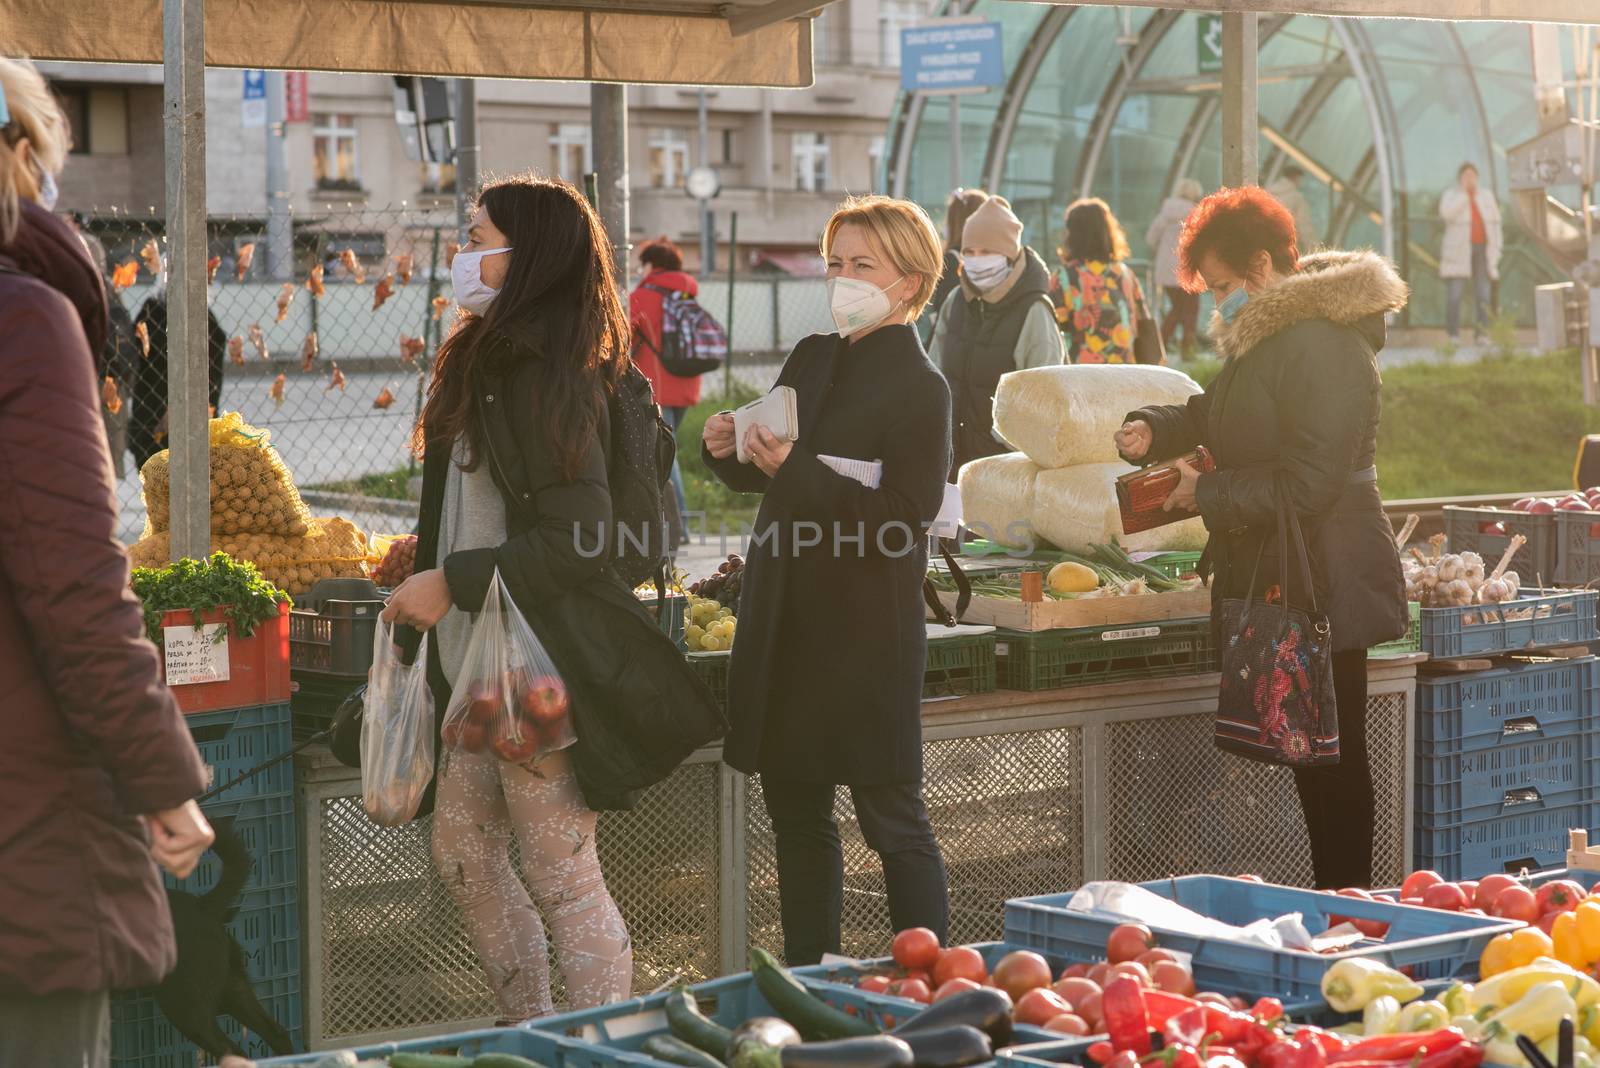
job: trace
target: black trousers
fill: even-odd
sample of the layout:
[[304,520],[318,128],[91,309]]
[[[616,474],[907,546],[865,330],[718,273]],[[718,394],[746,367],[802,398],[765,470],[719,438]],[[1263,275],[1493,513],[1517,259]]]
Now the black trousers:
[[9,995],[0,998],[0,1065],[60,1068],[106,1068],[110,1063],[110,1031],[109,992],[99,991],[92,993],[63,993],[43,996]]
[[[762,773],[763,799],[775,833],[786,963],[792,966],[818,963],[824,954],[840,952],[843,893],[843,852],[833,809],[837,786],[789,780]],[[849,788],[865,842],[879,855],[883,864],[891,922],[895,932],[914,927],[929,927],[943,942],[947,940],[949,907],[946,869],[918,785],[888,785]]]
[[1375,800],[1366,736],[1367,696],[1367,657],[1364,649],[1333,654],[1332,663],[1340,736],[1340,763],[1295,770],[1295,778],[1309,834],[1316,888],[1323,889],[1371,886],[1375,821]]

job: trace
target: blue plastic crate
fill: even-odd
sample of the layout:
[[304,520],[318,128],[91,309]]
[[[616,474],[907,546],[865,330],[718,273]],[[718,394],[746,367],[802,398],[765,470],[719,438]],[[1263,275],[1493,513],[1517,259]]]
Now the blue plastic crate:
[[[488,1053],[504,1053],[522,1056],[550,1068],[579,1068],[592,1062],[577,1044],[550,1034],[524,1028],[486,1029],[350,1048],[349,1052],[364,1060],[380,1060],[401,1052],[472,1056]],[[258,1060],[258,1068],[275,1068],[316,1064],[335,1051],[326,1050],[314,1053]],[[566,1059],[569,1049],[578,1053],[572,1060]]]
[[1592,656],[1546,663],[1518,664],[1466,675],[1424,676],[1418,679],[1417,747],[1419,755],[1438,756],[1532,739],[1571,735],[1590,729],[1600,717],[1600,660]]
[[[113,1068],[193,1068],[202,1062],[202,1055],[168,1021],[152,997],[128,993],[113,994],[111,1009],[112,1022],[111,1061]],[[260,1001],[269,1014],[287,1029],[296,1047],[303,1047],[300,977],[297,971],[255,984]],[[219,1017],[219,1025],[250,1057],[258,1059],[271,1053],[257,1036],[245,1033],[231,1017]]]
[[1505,604],[1421,609],[1421,650],[1437,660],[1505,653],[1593,642],[1600,636],[1596,629],[1596,607],[1600,592],[1579,590],[1536,593]]
[[1087,1051],[1094,1039],[1076,1038],[1072,1039],[1061,1039],[1030,1045],[1015,1046],[997,1053],[996,1064],[999,1068],[1057,1068],[1065,1063],[1093,1067],[1094,1062],[1088,1058]]
[[[184,718],[211,775],[211,789],[228,783],[241,774],[292,748],[292,715],[288,702],[189,715]],[[226,805],[259,796],[293,795],[293,761],[284,761],[232,787],[206,806],[207,811],[225,811]]]
[[[1395,968],[1410,967],[1420,979],[1447,978],[1471,972],[1490,938],[1521,925],[1513,922],[1376,901],[1368,901],[1217,876],[1197,875],[1144,883],[1144,887],[1201,914],[1237,926],[1297,911],[1313,934],[1328,927],[1330,915],[1379,920],[1391,925],[1383,942],[1365,941],[1339,954],[1322,954],[1197,937],[1152,926],[1163,948],[1190,953],[1197,986],[1244,996],[1269,996],[1298,1000],[1320,997],[1320,978],[1334,963],[1346,957],[1366,957]],[[1009,900],[1005,909],[1004,940],[1073,959],[1102,958],[1107,937],[1118,921],[1067,909],[1072,893]]]
[[1442,755],[1423,754],[1421,745],[1416,758],[1414,795],[1417,825],[1432,828],[1453,826],[1520,811],[1571,806],[1600,798],[1600,731],[1588,730],[1570,736],[1521,742],[1461,752],[1459,746],[1445,746]]
[[1493,568],[1509,546],[1513,535],[1521,533],[1527,541],[1514,555],[1510,566],[1526,582],[1554,582],[1558,562],[1556,513],[1536,514],[1486,507],[1445,506],[1442,511],[1449,550],[1456,553],[1474,551],[1482,556],[1487,567]]
[[[207,818],[215,822],[231,818],[233,831],[240,839],[253,861],[251,876],[240,899],[241,908],[259,907],[277,899],[272,894],[283,888],[296,889],[299,884],[298,846],[295,822],[295,801],[291,795],[256,797],[233,805],[221,800],[201,806]],[[168,876],[167,885],[195,895],[204,894],[216,885],[221,875],[221,863],[215,851],[207,851],[188,878],[180,881]]]
[[1547,805],[1542,800],[1507,808],[1503,815],[1451,825],[1426,827],[1419,824],[1414,830],[1414,868],[1435,870],[1449,881],[1491,873],[1555,867],[1565,862],[1570,830],[1582,828],[1593,833],[1600,830],[1600,801],[1592,800],[1566,805]]

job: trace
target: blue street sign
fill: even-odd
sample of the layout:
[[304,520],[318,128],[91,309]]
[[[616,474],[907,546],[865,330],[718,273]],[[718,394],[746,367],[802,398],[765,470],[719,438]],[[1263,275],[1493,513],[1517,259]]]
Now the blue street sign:
[[997,22],[944,22],[908,28],[901,30],[901,65],[902,89],[909,92],[947,93],[992,88],[1004,84],[1001,25]]
[[264,127],[267,121],[266,80],[265,70],[244,69],[243,73],[242,114],[242,125],[246,128],[257,128]]

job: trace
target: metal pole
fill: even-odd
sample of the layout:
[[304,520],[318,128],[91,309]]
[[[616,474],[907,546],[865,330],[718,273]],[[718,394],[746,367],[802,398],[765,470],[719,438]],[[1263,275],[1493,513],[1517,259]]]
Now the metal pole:
[[280,282],[290,279],[294,272],[292,224],[290,209],[290,185],[286,149],[286,104],[284,71],[266,71],[266,85],[268,120],[266,131],[266,182],[267,216],[266,265],[269,278]]
[[[703,198],[700,202],[701,214],[701,275],[709,274],[715,270],[715,245],[714,222],[710,201]],[[698,166],[708,169],[711,165],[708,148],[709,127],[706,91],[702,88],[698,93]]]
[[1254,185],[1258,183],[1259,165],[1258,64],[1258,22],[1256,13],[1223,13],[1222,82],[1222,155],[1223,185],[1233,187]]
[[950,189],[954,190],[962,187],[962,135],[961,126],[960,95],[952,94],[950,98],[949,111],[949,143]]
[[453,84],[456,95],[456,203],[459,222],[463,229],[468,225],[479,183],[480,151],[475,81],[471,79],[456,79]]
[[204,39],[203,0],[163,0],[165,202],[168,240],[168,438],[170,450],[170,552],[173,558],[205,558],[210,552],[210,504],[207,424],[209,396],[209,374],[206,287],[208,248],[206,229]]
[[628,162],[628,119],[625,84],[593,83],[591,87],[591,115],[594,164],[597,175],[598,210],[612,245],[618,284],[625,292],[628,288],[630,215]]
[[737,258],[737,229],[738,211],[733,211],[730,217],[730,245],[728,257],[728,308],[725,327],[729,339],[727,360],[724,365],[724,394],[731,396],[732,390],[731,376],[734,357],[734,317]]

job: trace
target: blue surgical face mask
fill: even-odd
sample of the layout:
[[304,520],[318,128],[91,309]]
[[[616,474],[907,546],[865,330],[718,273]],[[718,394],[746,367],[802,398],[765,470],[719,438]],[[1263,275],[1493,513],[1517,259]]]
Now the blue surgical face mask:
[[1224,322],[1231,323],[1248,300],[1248,293],[1242,285],[1228,294],[1216,307]]

